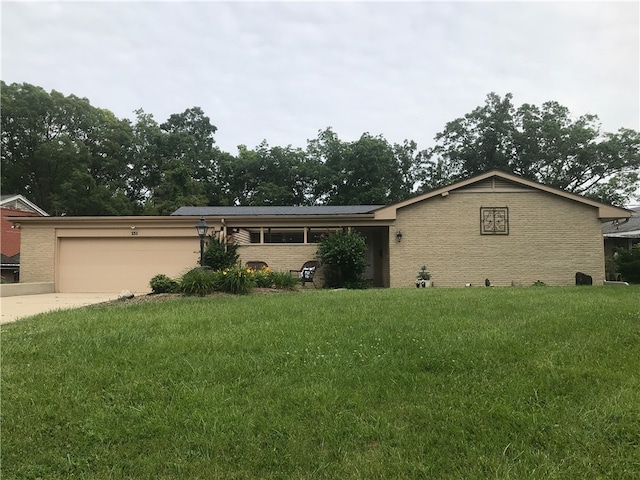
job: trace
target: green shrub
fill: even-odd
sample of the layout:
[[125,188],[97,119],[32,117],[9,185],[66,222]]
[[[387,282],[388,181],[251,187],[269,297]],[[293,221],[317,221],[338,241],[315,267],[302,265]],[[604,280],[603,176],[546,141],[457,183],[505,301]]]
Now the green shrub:
[[249,293],[256,283],[253,277],[252,271],[250,269],[240,268],[233,268],[231,269],[227,269],[222,271],[219,277],[220,281],[218,287],[222,292],[234,294],[245,294]]
[[179,282],[163,274],[159,274],[150,279],[150,285],[152,292],[157,294],[162,293],[176,293],[180,291],[180,287]]
[[613,255],[606,255],[605,258],[605,280],[611,280],[615,279],[617,274],[619,273],[618,266],[616,260]]
[[183,274],[180,281],[180,288],[182,292],[188,295],[198,295],[203,296],[211,293],[217,290],[219,286],[218,276],[215,271],[205,268],[197,267]]
[[256,284],[256,287],[261,288],[268,288],[272,287],[274,282],[272,276],[273,272],[267,267],[260,270],[252,270],[252,274]]
[[618,248],[614,256],[619,272],[621,275],[623,280],[632,283],[640,283],[640,244],[636,244],[632,249],[628,250],[624,248]]
[[358,233],[354,231],[342,231],[325,236],[321,242],[317,253],[324,267],[324,272],[326,285],[330,287],[347,287],[359,284],[362,275],[367,265],[365,260],[366,248],[366,243],[363,237]]
[[239,259],[238,248],[238,244],[227,244],[221,241],[215,236],[211,235],[207,241],[203,256],[204,265],[214,270],[223,270],[232,268],[237,265]]
[[299,283],[299,279],[291,274],[290,272],[269,272],[272,280],[273,286],[277,289],[293,290]]

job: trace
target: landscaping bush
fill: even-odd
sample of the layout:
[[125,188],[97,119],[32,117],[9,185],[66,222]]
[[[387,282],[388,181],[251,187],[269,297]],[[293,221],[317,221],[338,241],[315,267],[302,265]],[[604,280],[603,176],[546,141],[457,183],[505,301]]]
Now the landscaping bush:
[[255,283],[255,286],[259,288],[271,288],[291,290],[295,288],[299,281],[298,277],[292,276],[290,272],[276,271],[272,271],[268,267],[258,270],[251,270],[250,273],[251,277]]
[[156,294],[163,293],[178,293],[180,290],[180,286],[179,282],[163,274],[159,274],[150,279],[150,285],[152,292]]
[[298,278],[293,276],[290,272],[271,272],[270,275],[273,285],[276,289],[280,289],[293,290],[297,286],[299,282]]
[[204,251],[203,258],[204,265],[214,270],[222,270],[232,268],[238,264],[239,257],[237,244],[227,244],[221,241],[216,237],[212,235],[208,240]]
[[358,233],[354,231],[341,231],[336,233],[325,236],[321,242],[317,253],[324,267],[325,280],[328,287],[343,287],[347,288],[356,285],[361,285],[361,276],[366,267],[365,255],[366,253],[366,243],[363,237]]
[[247,294],[255,287],[256,283],[253,277],[251,269],[237,268],[223,270],[219,277],[220,281],[218,287],[219,290],[226,293],[237,294]]
[[[276,272],[268,269],[256,270],[235,267],[215,271],[207,267],[203,268],[197,267],[185,273],[178,282],[165,276],[157,275],[153,280],[158,289],[163,289],[170,281],[178,287],[171,292],[181,292],[188,295],[198,295],[203,296],[218,291],[231,294],[248,294],[254,287],[284,289],[293,290],[298,283],[298,279],[287,272]],[[154,293],[160,293],[154,289]]]
[[640,283],[640,244],[636,244],[632,249],[628,250],[624,248],[618,248],[614,257],[620,274],[622,275],[622,279],[630,283]]
[[206,268],[197,267],[183,274],[180,281],[180,288],[182,292],[188,295],[196,295],[203,296],[212,293],[218,289],[219,285],[218,275],[213,271]]
[[273,282],[272,273],[270,269],[268,267],[258,270],[252,270],[252,274],[256,284],[256,287],[261,288],[269,288],[273,286]]
[[615,280],[619,272],[617,263],[613,255],[606,255],[605,258],[605,280]]

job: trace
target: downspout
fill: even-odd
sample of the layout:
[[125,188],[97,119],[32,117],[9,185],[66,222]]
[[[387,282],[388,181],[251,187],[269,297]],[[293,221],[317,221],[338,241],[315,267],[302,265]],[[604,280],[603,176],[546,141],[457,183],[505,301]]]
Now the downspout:
[[222,224],[221,232],[222,238],[220,239],[224,244],[224,248],[226,253],[227,251],[227,227],[224,218],[221,218],[221,226]]

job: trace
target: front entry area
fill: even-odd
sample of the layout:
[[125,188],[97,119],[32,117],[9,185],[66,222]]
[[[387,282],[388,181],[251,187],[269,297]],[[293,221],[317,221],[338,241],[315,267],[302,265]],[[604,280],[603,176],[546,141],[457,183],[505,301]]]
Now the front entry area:
[[374,287],[389,287],[389,227],[359,227],[353,229],[364,237],[367,245],[366,257],[367,267],[363,275],[364,278],[372,283]]

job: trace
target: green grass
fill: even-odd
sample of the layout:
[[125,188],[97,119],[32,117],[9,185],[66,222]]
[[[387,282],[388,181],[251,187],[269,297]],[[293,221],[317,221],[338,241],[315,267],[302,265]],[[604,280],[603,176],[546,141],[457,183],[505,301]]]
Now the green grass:
[[540,288],[428,289],[300,292],[287,294],[187,298],[155,303],[93,307],[38,316],[2,327],[2,478],[163,479],[554,479],[640,479],[640,287]]

